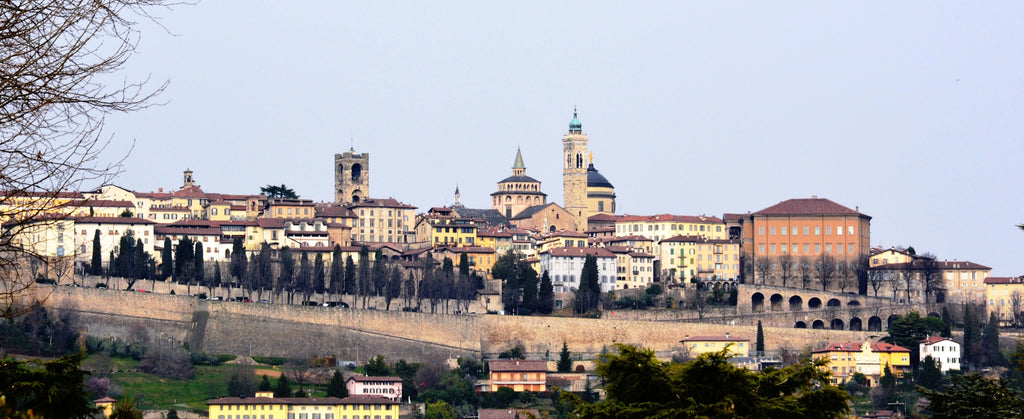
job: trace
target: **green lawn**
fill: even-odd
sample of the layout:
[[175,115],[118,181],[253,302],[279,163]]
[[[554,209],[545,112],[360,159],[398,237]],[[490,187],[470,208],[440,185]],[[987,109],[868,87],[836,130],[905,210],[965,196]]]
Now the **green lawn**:
[[[204,412],[208,409],[205,401],[227,395],[229,381],[237,368],[246,368],[236,365],[223,364],[216,366],[195,366],[195,375],[192,379],[183,381],[165,378],[136,371],[138,361],[124,358],[114,358],[92,355],[85,362],[83,367],[118,372],[97,374],[110,378],[111,382],[123,388],[125,393],[135,398],[142,409],[165,409],[188,410]],[[311,397],[322,397],[326,395],[326,385],[307,385],[306,390]],[[273,367],[257,366],[257,370],[271,370]],[[271,378],[271,383],[276,385],[276,379]],[[262,379],[258,374],[256,384]],[[293,390],[298,388],[292,383]]]

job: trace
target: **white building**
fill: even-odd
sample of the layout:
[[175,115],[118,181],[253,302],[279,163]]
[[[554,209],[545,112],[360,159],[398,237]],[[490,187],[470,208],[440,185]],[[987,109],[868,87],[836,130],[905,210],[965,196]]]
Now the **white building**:
[[601,292],[612,291],[616,289],[616,278],[617,264],[615,254],[604,248],[558,247],[540,253],[540,259],[541,273],[547,271],[552,281],[555,293],[567,293],[579,288],[581,275],[584,262],[587,255],[594,255],[597,259]]
[[961,345],[949,338],[935,336],[931,336],[919,342],[920,361],[923,361],[929,355],[940,362],[941,372],[945,373],[950,370],[960,370]]

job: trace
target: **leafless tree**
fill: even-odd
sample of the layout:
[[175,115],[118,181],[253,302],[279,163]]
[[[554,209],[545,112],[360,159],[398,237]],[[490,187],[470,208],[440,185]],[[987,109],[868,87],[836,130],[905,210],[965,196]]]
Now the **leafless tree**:
[[917,273],[912,262],[906,264],[898,271],[900,280],[902,282],[902,286],[906,294],[906,303],[912,303],[911,297],[914,283],[917,281]]
[[813,270],[813,266],[812,262],[810,258],[806,256],[801,256],[796,266],[799,277],[801,281],[801,286],[803,289],[807,289],[811,279]]
[[902,285],[903,281],[900,280],[900,271],[894,270],[887,270],[882,273],[885,275],[886,281],[889,285],[892,293],[892,301],[898,301],[898,293],[903,290]]
[[778,265],[779,277],[781,280],[783,287],[786,287],[789,280],[793,277],[795,269],[795,262],[793,256],[788,253],[781,255],[778,259]]
[[886,284],[885,277],[885,273],[882,269],[876,268],[869,268],[867,272],[868,278],[868,283],[874,293],[874,297],[878,297],[878,291]]
[[821,285],[824,292],[834,280],[837,270],[837,266],[835,258],[828,254],[822,253],[816,260],[814,264],[814,270],[817,276],[818,281]]
[[757,258],[754,263],[754,268],[757,274],[760,278],[763,285],[767,284],[768,280],[771,276],[773,270],[774,258],[768,256],[764,256],[766,257]]
[[1011,293],[1010,300],[1011,304],[1011,308],[1013,311],[1012,316],[1014,327],[1020,327],[1021,322],[1022,300],[1022,293],[1018,290],[1016,290]]
[[49,268],[51,273],[58,284],[64,284],[65,278],[70,277],[72,284],[75,284],[73,272],[74,264],[74,257],[70,255],[64,255],[62,256],[54,256],[50,258]]
[[945,290],[944,281],[942,277],[942,272],[938,262],[933,258],[927,258],[919,261],[919,271],[921,279],[923,283],[926,297],[926,302],[939,302],[935,300],[936,294]]
[[837,261],[836,266],[837,279],[836,282],[840,289],[840,292],[845,293],[847,288],[853,283],[853,272],[849,264],[844,261]]
[[[24,275],[22,262],[36,250],[20,246],[20,237],[43,223],[57,223],[83,202],[72,198],[66,191],[81,190],[83,184],[105,184],[121,171],[123,160],[103,154],[112,139],[103,129],[108,115],[137,111],[153,105],[155,97],[165,89],[166,83],[153,85],[149,80],[110,83],[135,51],[139,36],[137,19],[155,20],[150,13],[152,9],[170,6],[163,0],[37,0],[0,2],[0,160],[0,203],[3,207],[3,232],[0,243],[0,316],[11,318],[21,315],[13,307],[34,308],[17,302],[32,286],[34,278]],[[27,205],[17,204],[22,197],[32,201]]]
[[691,303],[698,316],[698,320],[702,321],[709,312],[711,308],[711,302],[710,304],[708,293],[705,286],[698,284],[695,290],[692,294],[692,301]]

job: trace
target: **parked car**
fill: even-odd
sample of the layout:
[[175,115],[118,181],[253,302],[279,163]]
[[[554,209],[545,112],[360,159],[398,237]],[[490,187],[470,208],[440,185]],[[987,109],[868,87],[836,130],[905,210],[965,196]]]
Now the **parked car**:
[[213,296],[215,297],[211,297],[210,300],[217,301],[221,301],[224,299],[220,296]]
[[320,303],[313,301],[304,301],[303,300],[302,305],[307,306],[320,306]]
[[103,283],[97,283],[95,286],[96,288],[101,289],[108,289],[107,284]]
[[261,299],[260,298],[259,303],[270,303],[270,300],[266,299]]
[[324,303],[323,304],[324,307],[334,307],[349,308],[349,306],[347,303],[340,301],[328,301]]

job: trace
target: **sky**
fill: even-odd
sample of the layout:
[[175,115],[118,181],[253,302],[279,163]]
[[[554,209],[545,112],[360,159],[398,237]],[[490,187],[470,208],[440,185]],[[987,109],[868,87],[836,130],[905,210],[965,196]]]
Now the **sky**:
[[115,140],[107,150],[112,159],[128,154],[116,184],[140,192],[181,187],[183,170],[191,169],[205,192],[258,194],[260,186],[286,184],[305,199],[333,201],[334,155],[351,149],[370,153],[370,196],[396,199],[420,209],[452,204],[456,184],[467,207],[487,208],[498,181],[510,175],[517,147],[522,149],[528,175],[541,181],[550,201],[562,204],[561,141],[576,108],[598,169],[615,186],[618,214],[715,215],[756,211],[791,198],[822,197],[871,215],[871,245],[912,247],[945,260],[968,260],[992,267],[992,276],[1024,275],[1024,232],[1014,226],[1024,221],[1024,117],[1024,27],[1022,2],[642,2],[625,6],[619,2],[290,2],[210,0],[153,11],[160,22],[141,21],[138,51],[118,77],[170,82],[157,107],[108,119],[106,129]]

